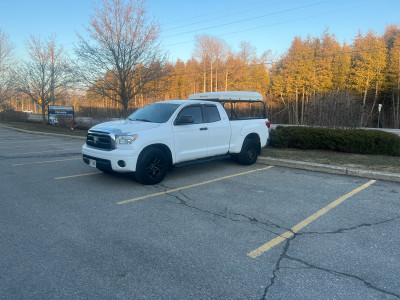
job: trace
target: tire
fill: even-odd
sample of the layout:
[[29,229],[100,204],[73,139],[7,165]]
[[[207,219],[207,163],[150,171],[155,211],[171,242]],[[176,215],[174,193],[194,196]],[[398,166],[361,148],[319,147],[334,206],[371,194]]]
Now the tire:
[[137,180],[142,183],[147,185],[151,185],[159,183],[163,180],[166,175],[169,166],[166,154],[159,149],[155,148],[148,148],[142,152],[139,156],[135,175]]
[[255,163],[259,154],[260,154],[261,150],[260,143],[254,139],[248,138],[244,140],[241,151],[238,155],[237,158],[239,163],[245,165],[251,165]]

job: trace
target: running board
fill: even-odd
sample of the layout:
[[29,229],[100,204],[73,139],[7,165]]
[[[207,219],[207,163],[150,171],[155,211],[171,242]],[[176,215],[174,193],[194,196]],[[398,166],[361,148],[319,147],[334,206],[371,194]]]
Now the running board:
[[181,163],[175,164],[174,167],[178,168],[193,165],[208,162],[218,160],[230,158],[232,156],[229,154],[223,154],[225,155],[221,155],[209,157],[198,159],[190,161],[186,161]]

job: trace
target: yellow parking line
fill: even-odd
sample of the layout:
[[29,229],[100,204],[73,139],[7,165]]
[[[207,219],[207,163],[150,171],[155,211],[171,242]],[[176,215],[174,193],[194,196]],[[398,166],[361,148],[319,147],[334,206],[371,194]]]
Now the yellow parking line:
[[35,154],[41,153],[54,152],[66,151],[75,150],[81,150],[81,148],[74,148],[70,149],[54,150],[49,150],[36,152],[32,152],[18,153],[8,154],[4,154],[4,156],[9,157],[18,155]]
[[68,176],[60,177],[53,178],[56,180],[65,179],[77,177],[86,176],[94,175],[98,174],[102,174],[104,172],[91,172],[93,173],[80,174]]
[[194,184],[178,188],[172,189],[162,192],[151,194],[135,198],[123,201],[117,202],[117,204],[124,204],[144,199],[157,196],[163,195],[174,192],[191,188],[211,183],[230,178],[247,174],[264,170],[272,168],[274,166],[268,166],[268,167],[252,170],[244,172],[226,176],[206,181],[199,183]]
[[43,161],[34,162],[26,163],[14,164],[11,166],[20,166],[36,164],[42,164],[47,163],[60,162],[72,160],[74,160],[83,159],[80,157],[74,157],[76,158],[71,158],[59,160]]
[[304,220],[293,227],[288,231],[264,244],[255,250],[247,254],[250,258],[256,258],[270,249],[284,241],[292,237],[296,233],[309,224],[323,215],[349,198],[376,182],[376,180],[372,180],[339,198]]
[[55,146],[62,145],[73,144],[77,142],[70,142],[68,143],[62,143],[54,144],[50,144],[42,145],[44,144],[38,145],[32,145],[16,146],[8,146],[6,147],[0,146],[0,149],[4,149],[19,148],[23,148],[40,147]]

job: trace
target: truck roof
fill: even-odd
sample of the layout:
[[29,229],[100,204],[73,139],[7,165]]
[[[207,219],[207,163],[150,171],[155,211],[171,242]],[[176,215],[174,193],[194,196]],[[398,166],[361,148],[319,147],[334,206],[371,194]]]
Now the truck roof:
[[158,101],[153,103],[157,103],[174,104],[180,104],[178,105],[184,104],[188,104],[186,103],[193,104],[200,104],[204,103],[204,101],[196,100],[165,100],[163,101]]
[[197,100],[220,101],[244,101],[248,102],[259,101],[263,101],[263,98],[261,94],[257,92],[239,91],[223,91],[221,92],[213,92],[193,94],[189,96],[189,100]]

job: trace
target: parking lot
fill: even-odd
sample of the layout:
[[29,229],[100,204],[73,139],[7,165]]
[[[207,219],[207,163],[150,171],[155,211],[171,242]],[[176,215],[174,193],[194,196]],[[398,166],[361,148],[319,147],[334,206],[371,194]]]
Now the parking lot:
[[1,201],[0,205],[0,299],[78,299],[82,298],[109,299],[394,299],[400,298],[400,187],[398,183],[305,171],[259,164],[244,166],[225,160],[174,169],[160,185],[145,186],[138,183],[129,174],[106,174],[85,165],[81,158],[82,139],[23,133],[0,126]]

